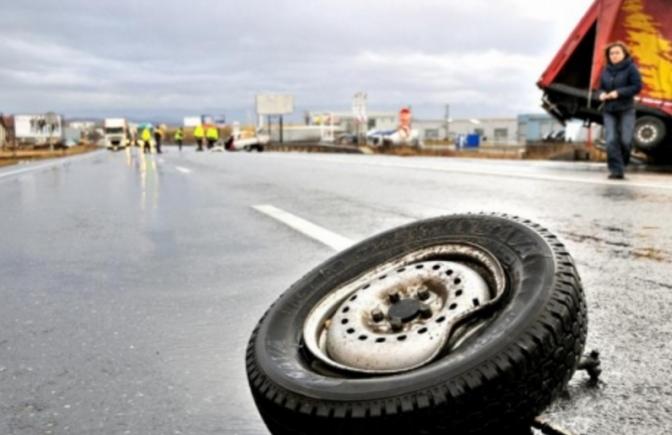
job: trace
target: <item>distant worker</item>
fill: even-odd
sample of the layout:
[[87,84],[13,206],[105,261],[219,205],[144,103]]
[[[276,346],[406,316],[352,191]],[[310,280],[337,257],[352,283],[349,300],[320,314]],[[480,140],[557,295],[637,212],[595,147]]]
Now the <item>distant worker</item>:
[[206,135],[208,143],[208,149],[212,149],[217,141],[219,140],[219,133],[218,129],[214,126],[210,126],[207,128]]
[[157,126],[154,131],[154,136],[156,145],[156,151],[158,154],[162,153],[161,148],[161,142],[163,134],[162,130],[161,130],[160,126]]
[[182,126],[181,128],[180,126],[176,131],[174,135],[174,138],[175,142],[178,146],[179,151],[181,151],[182,150],[183,136],[184,135]]
[[142,132],[141,135],[141,139],[143,143],[143,152],[146,153],[150,153],[151,151],[151,133],[149,127],[145,127]]
[[195,127],[194,132],[194,137],[196,141],[197,145],[197,151],[203,151],[203,142],[205,134],[204,135],[204,130],[202,124],[199,124]]
[[636,113],[634,98],[641,91],[643,86],[640,73],[632,59],[629,49],[624,43],[618,41],[608,45],[605,50],[607,64],[601,73],[599,95],[599,100],[603,102],[603,118],[605,131],[607,152],[607,161],[609,173],[608,179],[624,179],[624,171],[630,160],[631,147],[635,129]]

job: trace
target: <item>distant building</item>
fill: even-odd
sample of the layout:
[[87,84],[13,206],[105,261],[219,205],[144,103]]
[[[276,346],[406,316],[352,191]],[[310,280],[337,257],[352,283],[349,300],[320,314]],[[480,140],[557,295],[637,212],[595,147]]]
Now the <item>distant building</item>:
[[546,114],[522,114],[518,116],[518,139],[521,144],[543,141],[542,140],[552,133],[564,129],[563,125],[554,118]]
[[443,141],[449,138],[448,130],[449,124],[447,121],[442,119],[438,120],[433,120],[413,119],[412,124],[412,128],[418,131],[420,141],[424,142],[429,141]]
[[518,121],[514,118],[473,118],[469,119],[458,119],[449,121],[449,131],[451,137],[462,135],[478,134],[481,139],[480,141],[482,146],[497,146],[518,145]]
[[[418,131],[421,142],[442,141],[458,137],[476,134],[480,136],[480,143],[482,147],[495,146],[515,146],[543,140],[550,133],[563,129],[563,125],[547,114],[523,114],[515,118],[478,118],[447,120],[443,119],[413,119],[412,128]],[[306,126],[334,125],[335,131],[353,134],[358,131],[358,121],[352,112],[310,111],[305,114]],[[398,126],[398,112],[369,112],[367,116],[367,131],[375,130],[386,131],[395,130]]]
[[92,121],[86,121],[75,120],[71,121],[67,121],[66,123],[66,127],[82,130],[93,130],[96,126],[96,122]]
[[4,115],[3,117],[1,113],[0,116],[0,148],[4,148],[6,145],[7,140],[8,130],[5,125],[4,119]]
[[[339,112],[317,111],[306,112],[306,120],[309,125],[321,125],[325,124],[330,125],[333,117],[333,125],[341,130],[345,132],[353,133],[357,132],[357,127],[358,121],[352,112]],[[396,129],[398,124],[398,114],[395,112],[371,112],[367,114],[367,126],[366,130],[379,130],[386,131]]]

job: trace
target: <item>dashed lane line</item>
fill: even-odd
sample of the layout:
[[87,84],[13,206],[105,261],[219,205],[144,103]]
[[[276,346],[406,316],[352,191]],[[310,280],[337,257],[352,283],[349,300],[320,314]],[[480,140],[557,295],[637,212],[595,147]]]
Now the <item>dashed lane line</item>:
[[290,213],[270,205],[255,205],[251,207],[259,212],[279,221],[293,229],[337,251],[343,250],[353,245],[354,241],[331,231]]

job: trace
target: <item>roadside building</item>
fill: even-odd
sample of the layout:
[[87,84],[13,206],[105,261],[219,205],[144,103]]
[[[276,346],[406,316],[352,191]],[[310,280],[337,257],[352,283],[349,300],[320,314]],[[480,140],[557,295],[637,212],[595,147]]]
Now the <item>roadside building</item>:
[[454,138],[458,136],[466,136],[475,134],[480,136],[480,140],[481,146],[514,146],[519,144],[518,137],[518,122],[516,118],[472,118],[470,119],[458,119],[450,121],[449,126],[450,136]]
[[[352,112],[339,112],[318,111],[314,112],[308,112],[306,115],[306,121],[308,121],[308,125],[329,125],[333,124],[338,130],[349,133],[356,133],[359,121]],[[369,112],[367,115],[367,131],[372,130],[377,130],[386,131],[396,129],[398,125],[398,112]]]
[[418,131],[420,141],[424,142],[431,141],[443,141],[448,139],[448,128],[449,124],[445,119],[435,120],[413,119],[411,124],[413,129]]
[[85,131],[92,131],[96,126],[96,121],[80,120],[69,120],[65,122],[65,127],[68,127]]
[[[478,134],[480,146],[485,147],[519,146],[528,143],[541,141],[551,133],[564,129],[558,121],[546,114],[522,114],[517,117],[505,118],[475,118],[450,120],[442,119],[412,119],[412,128],[418,131],[419,139],[423,142],[454,140],[458,138]],[[338,134],[356,134],[358,130],[358,120],[352,112],[345,111],[341,112],[313,111],[305,113],[306,128],[296,127],[286,127],[289,136],[304,139],[317,137],[317,130],[311,130],[320,126],[332,126]],[[369,112],[367,116],[367,126],[366,131],[376,130],[385,132],[397,129],[399,121],[397,112]]]
[[5,148],[7,140],[7,129],[5,126],[4,117],[1,113],[0,116],[0,148]]
[[522,114],[518,116],[518,141],[522,144],[540,142],[552,134],[560,131],[564,129],[563,125],[554,118],[547,114]]

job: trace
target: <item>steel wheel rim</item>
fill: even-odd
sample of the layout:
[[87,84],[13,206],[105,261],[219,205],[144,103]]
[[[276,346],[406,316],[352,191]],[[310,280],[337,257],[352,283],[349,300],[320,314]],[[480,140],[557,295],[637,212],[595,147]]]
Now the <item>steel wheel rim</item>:
[[389,261],[368,271],[346,284],[331,291],[313,307],[304,323],[303,336],[305,347],[312,356],[331,368],[350,372],[372,374],[392,374],[412,370],[430,363],[445,351],[459,347],[464,340],[483,326],[483,322],[466,323],[478,313],[491,307],[500,301],[506,289],[506,278],[500,262],[485,249],[469,244],[445,244],[418,250]]

